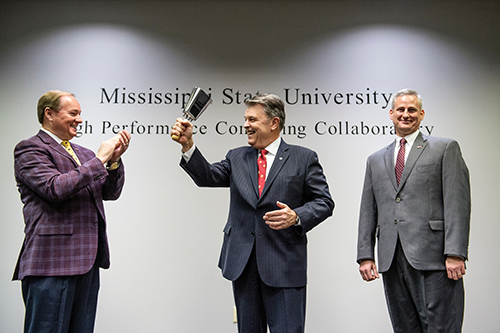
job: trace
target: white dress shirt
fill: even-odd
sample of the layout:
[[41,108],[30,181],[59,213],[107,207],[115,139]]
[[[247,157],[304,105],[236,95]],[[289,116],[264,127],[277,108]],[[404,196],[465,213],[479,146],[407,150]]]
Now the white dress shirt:
[[[411,149],[417,137],[420,132],[418,130],[413,133],[405,137],[406,141],[405,148],[405,164]],[[398,152],[400,148],[400,141],[402,137],[397,136],[395,140],[394,155],[394,165],[396,165],[396,163]]]

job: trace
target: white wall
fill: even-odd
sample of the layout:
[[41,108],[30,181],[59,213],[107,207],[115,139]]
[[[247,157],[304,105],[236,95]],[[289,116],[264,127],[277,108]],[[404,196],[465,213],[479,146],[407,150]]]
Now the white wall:
[[[363,134],[367,127],[375,129],[391,125],[384,96],[406,87],[416,89],[423,96],[426,115],[423,125],[432,128],[432,135],[458,139],[471,174],[472,206],[470,257],[466,278],[466,306],[464,332],[495,332],[500,323],[496,255],[499,251],[500,226],[496,212],[500,183],[495,167],[500,161],[495,143],[500,116],[497,108],[500,83],[500,25],[496,17],[500,8],[495,2],[481,1],[400,2],[344,1],[131,1],[32,2],[22,1],[3,3],[0,12],[0,109],[3,117],[0,126],[0,207],[3,231],[0,235],[0,332],[21,332],[24,312],[19,283],[10,280],[23,238],[22,207],[13,176],[13,148],[17,142],[37,133],[36,104],[39,97],[51,88],[73,91],[82,105],[83,117],[93,129],[74,141],[96,150],[102,140],[113,136],[111,129],[102,129],[106,122],[120,126],[135,123],[131,147],[124,158],[127,180],[121,199],[106,204],[112,260],[111,270],[101,271],[102,284],[95,332],[237,332],[232,320],[233,301],[230,283],[221,277],[217,263],[228,206],[228,189],[198,189],[179,167],[180,149],[167,135],[141,134],[142,125],[172,125],[181,113],[181,104],[101,103],[103,87],[109,94],[117,87],[121,103],[121,93],[189,93],[195,84],[212,93],[214,102],[196,124],[206,126],[206,134],[196,134],[197,144],[211,162],[222,159],[229,148],[247,144],[245,135],[218,134],[215,129],[219,121],[238,126],[243,123],[244,105],[236,100],[237,90],[243,95],[267,90],[284,98],[287,90],[292,93],[287,106],[287,125],[305,126],[305,137],[285,133],[284,140],[317,150],[337,206],[333,216],[309,233],[309,271],[307,332],[387,332],[391,330],[381,282],[363,283],[355,264],[358,210],[366,157],[392,140],[391,134]],[[313,95],[313,104],[295,103],[295,89]],[[351,133],[356,125],[360,134]]]

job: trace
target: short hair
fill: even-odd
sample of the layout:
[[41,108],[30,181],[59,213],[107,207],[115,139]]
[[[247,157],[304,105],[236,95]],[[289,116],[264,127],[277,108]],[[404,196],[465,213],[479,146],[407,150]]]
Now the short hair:
[[283,129],[285,122],[286,117],[285,112],[285,104],[277,95],[265,93],[258,93],[249,99],[244,101],[247,107],[255,106],[257,104],[263,105],[264,110],[269,119],[276,117],[278,117],[279,121],[279,127],[280,131]]
[[55,90],[51,90],[46,93],[40,97],[38,101],[37,112],[39,123],[43,125],[44,115],[45,115],[44,111],[47,107],[50,108],[56,112],[59,112],[62,107],[60,98],[63,96],[74,96],[74,94],[65,91]]
[[423,110],[422,109],[423,103],[421,96],[414,90],[408,89],[404,89],[397,91],[392,98],[391,109],[394,109],[395,101],[398,97],[405,95],[411,95],[416,97],[418,101],[419,105],[419,111]]

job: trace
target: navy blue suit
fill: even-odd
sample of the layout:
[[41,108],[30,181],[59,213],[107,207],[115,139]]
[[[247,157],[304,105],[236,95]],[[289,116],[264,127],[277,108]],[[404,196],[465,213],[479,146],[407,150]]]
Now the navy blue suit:
[[[230,187],[230,206],[219,263],[223,276],[232,281],[238,279],[244,270],[252,253],[255,253],[256,263],[260,277],[263,283],[270,287],[285,288],[296,288],[305,287],[307,280],[307,232],[332,215],[334,204],[329,192],[328,186],[316,153],[304,147],[289,145],[282,141],[269,173],[261,197],[258,193],[257,166],[257,150],[249,146],[237,148],[229,151],[223,161],[211,164],[205,159],[197,148],[188,162],[181,160],[181,166],[200,187]],[[266,212],[278,210],[277,201],[284,203],[297,213],[301,222],[301,226],[295,226],[282,230],[273,230],[264,222],[263,217]]]

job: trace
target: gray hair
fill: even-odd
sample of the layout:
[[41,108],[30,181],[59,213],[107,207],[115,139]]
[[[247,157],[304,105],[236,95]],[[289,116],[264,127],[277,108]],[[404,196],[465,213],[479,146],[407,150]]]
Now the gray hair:
[[274,117],[278,117],[279,121],[279,126],[280,132],[283,128],[285,123],[286,114],[285,116],[285,104],[277,95],[265,93],[259,93],[255,95],[250,99],[244,101],[247,107],[255,106],[257,104],[263,105],[264,110],[266,114],[269,119],[273,119]]
[[391,109],[394,109],[395,101],[398,97],[402,96],[407,95],[415,96],[417,98],[419,105],[419,111],[423,110],[422,109],[422,106],[423,104],[421,96],[414,90],[408,89],[403,89],[398,91],[393,95],[391,105]]

